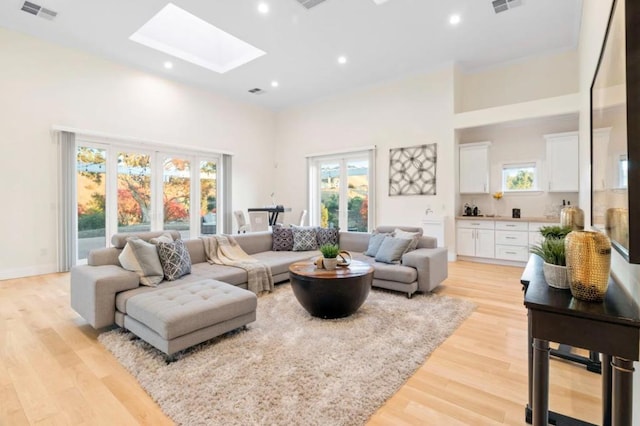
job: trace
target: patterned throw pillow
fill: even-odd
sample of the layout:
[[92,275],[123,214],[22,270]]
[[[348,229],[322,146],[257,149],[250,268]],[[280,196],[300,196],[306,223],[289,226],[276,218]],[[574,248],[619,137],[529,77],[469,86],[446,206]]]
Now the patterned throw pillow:
[[338,245],[339,241],[339,228],[317,228],[316,231],[317,243],[318,247],[319,247],[325,244],[329,244]]
[[175,280],[191,272],[191,261],[190,256],[182,240],[177,240],[171,243],[158,242],[157,247],[165,278],[170,281]]
[[293,227],[293,236],[294,242],[293,247],[293,251],[304,251],[315,250],[318,248],[317,243],[316,232],[315,228],[301,228]]
[[289,251],[293,250],[294,243],[293,230],[290,228],[286,228],[279,226],[273,226],[272,237],[273,238],[272,249],[274,251]]

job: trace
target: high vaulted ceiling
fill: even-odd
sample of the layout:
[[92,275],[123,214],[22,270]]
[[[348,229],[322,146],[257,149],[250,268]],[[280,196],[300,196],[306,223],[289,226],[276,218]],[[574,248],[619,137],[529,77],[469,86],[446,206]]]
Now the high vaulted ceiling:
[[[276,109],[297,105],[342,92],[431,70],[448,63],[457,63],[463,70],[470,71],[487,68],[501,63],[552,52],[574,49],[577,45],[582,0],[522,0],[522,5],[498,14],[494,12],[491,0],[389,0],[379,5],[371,0],[327,0],[308,10],[295,0],[172,0],[173,4],[266,52],[263,56],[222,75],[153,50],[130,40],[132,34],[167,4],[168,0],[30,0],[59,14],[52,22],[21,11],[24,0],[1,0],[0,5],[0,26],[82,50],[172,79],[209,89],[229,97]],[[449,16],[454,13],[460,15],[461,21],[457,26],[449,25]],[[260,2],[269,4],[269,13],[261,14],[257,9]],[[163,69],[163,62],[173,61],[173,70]],[[347,64],[338,64],[337,59],[341,54],[347,57]],[[247,92],[260,87],[265,93],[257,95]],[[273,80],[278,81],[279,87],[270,87]]]

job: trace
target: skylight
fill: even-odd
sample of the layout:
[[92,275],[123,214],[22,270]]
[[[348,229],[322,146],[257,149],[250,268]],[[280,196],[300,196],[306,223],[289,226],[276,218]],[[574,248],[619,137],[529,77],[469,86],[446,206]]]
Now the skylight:
[[224,73],[251,61],[265,54],[265,52],[222,30],[171,3],[169,3],[132,35],[130,39],[141,44],[219,73]]

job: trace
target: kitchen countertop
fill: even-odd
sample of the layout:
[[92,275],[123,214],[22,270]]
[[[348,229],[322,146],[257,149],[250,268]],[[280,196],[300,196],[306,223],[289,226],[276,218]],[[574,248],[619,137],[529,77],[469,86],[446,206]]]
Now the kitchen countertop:
[[559,223],[561,218],[557,217],[529,217],[513,218],[509,216],[491,216],[493,217],[485,216],[456,216],[456,220],[473,220],[496,221],[502,221],[525,222],[532,222],[555,223]]

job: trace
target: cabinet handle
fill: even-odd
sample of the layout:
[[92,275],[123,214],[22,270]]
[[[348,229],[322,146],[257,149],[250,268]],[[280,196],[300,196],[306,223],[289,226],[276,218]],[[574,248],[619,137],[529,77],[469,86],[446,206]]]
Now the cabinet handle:
[[510,237],[508,236],[506,237],[504,238],[506,239],[515,240],[518,238],[514,237]]
[[548,190],[551,191],[551,182],[549,182],[548,185]]
[[514,227],[517,225],[511,224],[508,224],[504,226],[508,227]]
[[518,253],[510,251],[506,251],[505,253],[507,254],[511,254],[515,255]]
[[480,223],[471,223],[472,226],[480,226]]

